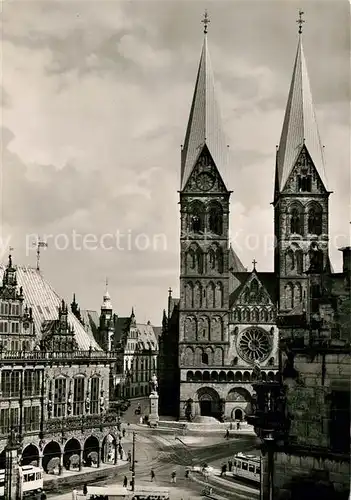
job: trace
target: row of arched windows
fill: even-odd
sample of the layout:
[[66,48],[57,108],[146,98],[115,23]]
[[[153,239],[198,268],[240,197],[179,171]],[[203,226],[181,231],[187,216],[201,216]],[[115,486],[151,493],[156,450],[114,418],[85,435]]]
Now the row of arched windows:
[[323,252],[318,246],[316,242],[312,242],[309,251],[304,254],[300,248],[296,249],[288,249],[285,255],[285,269],[287,274],[301,274],[307,270],[321,271],[323,269],[324,259]]
[[207,206],[203,203],[197,200],[189,206],[187,227],[194,233],[203,233],[207,231],[214,233],[221,236],[223,232],[223,209],[220,203],[213,201]]
[[291,234],[296,234],[303,235],[307,233],[310,234],[321,235],[323,228],[323,223],[322,219],[323,215],[322,207],[317,203],[314,203],[308,207],[306,211],[304,207],[299,203],[295,203],[290,207],[289,212],[289,226]]
[[198,367],[202,365],[218,366],[222,366],[224,362],[224,350],[220,347],[214,347],[216,348],[208,347],[204,349],[197,347],[193,348],[189,346],[184,350],[183,366],[196,366]]
[[[243,371],[219,371],[221,372],[214,371],[208,372],[210,371],[188,371],[186,375],[186,380],[189,382],[203,382],[207,381],[220,382],[252,382],[256,380],[255,374],[251,373],[248,371],[241,372]],[[262,380],[267,381],[272,381],[279,380],[279,373],[272,371],[261,371]]]
[[191,282],[187,282],[185,286],[185,308],[192,309],[205,308],[209,309],[216,308],[223,308],[223,286],[221,282],[216,282],[218,283],[210,282],[205,288],[199,281],[194,284]]
[[214,245],[209,249],[207,253],[203,252],[201,248],[197,244],[192,244],[185,254],[185,266],[186,274],[200,274],[212,272],[217,273],[223,273],[223,253],[222,249],[218,246]]
[[300,283],[292,283],[290,282],[285,285],[285,308],[286,310],[290,310],[297,306],[301,304],[303,299],[303,294],[302,287]]
[[194,341],[209,342],[223,341],[223,322],[221,317],[219,316],[212,317],[211,319],[207,316],[202,316],[198,319],[193,316],[189,316],[185,318],[184,327],[184,339],[190,342]]
[[292,272],[297,274],[301,274],[303,271],[303,253],[301,249],[295,250],[290,249],[286,252],[285,261],[286,269],[286,273],[290,273]]
[[258,323],[265,322],[273,322],[275,318],[275,313],[273,308],[267,309],[269,308],[261,308],[259,309],[255,308],[253,309],[240,307],[236,307],[232,312],[232,321],[237,322],[260,322]]

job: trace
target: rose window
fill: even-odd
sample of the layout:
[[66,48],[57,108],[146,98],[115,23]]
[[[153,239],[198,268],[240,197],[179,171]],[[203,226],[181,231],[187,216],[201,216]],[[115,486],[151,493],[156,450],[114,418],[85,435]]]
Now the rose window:
[[271,342],[269,337],[267,333],[263,330],[255,328],[251,328],[246,330],[242,332],[238,339],[237,344],[237,349],[240,356],[246,361],[250,363],[261,362],[268,358],[271,351]]

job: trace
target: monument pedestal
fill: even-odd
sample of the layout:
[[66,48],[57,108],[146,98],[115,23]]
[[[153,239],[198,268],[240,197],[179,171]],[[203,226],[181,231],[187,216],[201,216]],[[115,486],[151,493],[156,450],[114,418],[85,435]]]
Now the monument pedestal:
[[149,423],[150,427],[157,427],[158,425],[159,420],[158,407],[159,401],[159,397],[157,393],[151,393],[149,397],[150,403]]

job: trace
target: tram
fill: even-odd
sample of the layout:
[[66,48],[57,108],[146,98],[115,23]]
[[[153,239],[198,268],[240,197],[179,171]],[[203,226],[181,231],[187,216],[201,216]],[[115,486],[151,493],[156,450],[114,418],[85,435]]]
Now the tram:
[[242,478],[256,483],[260,483],[261,475],[261,461],[259,456],[253,455],[246,455],[242,453],[237,453],[239,454],[234,455],[233,462],[233,468],[232,473],[233,477]]
[[[41,493],[43,492],[43,472],[41,468],[29,465],[20,467],[20,476],[22,483],[22,493],[24,499],[33,499],[40,498]],[[3,468],[0,472],[0,499],[5,499],[5,471]]]

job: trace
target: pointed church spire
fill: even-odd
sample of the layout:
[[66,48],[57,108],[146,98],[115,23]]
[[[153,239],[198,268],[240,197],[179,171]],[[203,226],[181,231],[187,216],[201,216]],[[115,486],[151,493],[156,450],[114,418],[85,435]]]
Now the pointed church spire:
[[108,291],[108,280],[106,277],[106,283],[105,281],[106,286],[105,291],[103,298],[103,302],[101,308],[103,310],[111,310],[113,309],[109,292]]
[[206,11],[202,21],[204,24],[204,38],[193,98],[184,144],[182,149],[181,172],[181,189],[185,189],[184,188],[197,159],[201,152],[205,143],[222,177],[224,177],[227,160],[228,150],[222,129],[219,108],[216,100],[214,78],[209,54],[207,38],[208,24],[210,21]]
[[303,47],[302,38],[302,25],[305,21],[302,18],[303,12],[299,10],[299,19],[296,21],[299,25],[299,37],[291,84],[287,103],[282,131],[279,146],[277,153],[276,174],[276,192],[281,192],[284,188],[287,180],[304,145],[308,152],[325,188],[327,187],[323,151],[320,138],[313,103],[312,96]]

